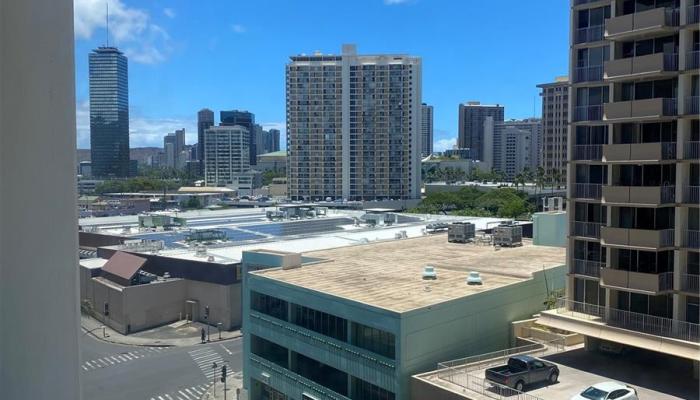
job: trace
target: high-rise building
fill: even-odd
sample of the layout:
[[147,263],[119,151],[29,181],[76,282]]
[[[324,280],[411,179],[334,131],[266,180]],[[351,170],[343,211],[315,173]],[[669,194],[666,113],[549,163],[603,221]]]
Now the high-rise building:
[[485,124],[484,158],[483,162],[485,168],[501,172],[507,181],[512,181],[515,176],[527,168],[534,171],[539,165],[539,159],[540,139],[542,135],[542,120],[534,118],[519,120],[513,120],[493,123],[493,117],[486,117]]
[[420,193],[420,144],[421,58],[405,55],[357,55],[355,45],[343,45],[342,55],[325,55],[321,54],[292,56],[286,68],[288,180],[289,196],[293,199],[321,199],[326,198],[360,200],[367,199],[399,199],[418,198]]
[[255,131],[256,151],[256,164],[257,162],[257,155],[262,154],[268,153],[269,151],[268,139],[269,135],[268,136],[268,131],[263,130],[261,125],[256,124],[254,127]]
[[227,186],[246,190],[252,188],[252,178],[250,174],[249,151],[249,133],[246,127],[238,125],[232,126],[213,126],[205,130],[204,141],[204,155],[205,169],[204,173],[205,181],[208,186]]
[[504,107],[498,104],[494,105],[483,105],[477,101],[470,101],[465,104],[460,104],[458,112],[459,113],[458,122],[458,148],[470,148],[470,158],[476,160],[483,160],[484,123],[485,117],[492,117],[495,124],[504,120]]
[[178,168],[186,162],[187,155],[183,154],[185,151],[185,132],[184,128],[168,134],[164,138],[164,148],[165,166],[171,168]]
[[433,106],[422,102],[421,109],[421,156],[426,157],[433,153]]
[[220,111],[220,126],[233,126],[238,125],[246,128],[249,134],[248,144],[249,142],[249,161],[250,165],[255,165],[257,158],[257,145],[255,123],[255,116],[252,112],[237,110],[230,111]]
[[197,116],[198,138],[197,149],[196,153],[201,165],[199,170],[203,170],[204,164],[204,131],[215,124],[214,117],[214,112],[209,109],[205,108],[198,111]]
[[128,65],[127,58],[115,47],[100,47],[89,53],[90,130],[92,172],[94,177],[127,177],[129,173],[129,121],[128,98]]
[[267,132],[269,132],[270,138],[271,143],[270,152],[273,152],[280,151],[280,131],[277,129],[271,129]]
[[700,252],[700,197],[700,127],[698,115],[698,71],[700,42],[698,32],[698,1],[589,1],[571,0],[570,88],[568,195],[569,238],[567,299],[560,301],[557,310],[544,312],[539,322],[585,335],[587,348],[594,348],[607,341],[646,349],[695,361],[695,377],[699,372],[700,337]]
[[568,112],[568,92],[569,82],[568,77],[557,77],[554,82],[537,85],[541,90],[540,96],[542,97],[542,121],[543,129],[541,155],[540,164],[548,175],[553,176],[561,176],[561,179],[565,181],[565,175],[567,156]]

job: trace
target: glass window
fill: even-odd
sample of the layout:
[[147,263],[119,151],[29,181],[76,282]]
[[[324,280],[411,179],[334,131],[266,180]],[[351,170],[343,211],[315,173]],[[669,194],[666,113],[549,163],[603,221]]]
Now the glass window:
[[251,335],[251,352],[256,355],[257,355],[282,367],[288,369],[288,350],[284,347],[255,335]]
[[286,321],[288,317],[288,303],[285,301],[272,296],[252,291],[250,293],[251,309],[268,315]]
[[343,341],[347,341],[347,320],[336,316],[296,304],[292,305],[292,322],[297,325],[335,339]]
[[395,400],[395,394],[358,378],[351,377],[351,387],[350,398],[354,400]]
[[379,329],[370,327],[362,324],[353,322],[351,327],[352,331],[352,344],[365,349],[392,359],[395,357],[395,338],[393,334]]

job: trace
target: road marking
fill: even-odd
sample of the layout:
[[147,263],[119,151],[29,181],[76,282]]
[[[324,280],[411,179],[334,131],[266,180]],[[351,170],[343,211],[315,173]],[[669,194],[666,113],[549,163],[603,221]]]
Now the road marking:
[[184,396],[185,399],[188,400],[191,398],[181,390],[179,390],[178,393],[179,393],[183,396]]
[[222,344],[219,345],[230,355],[234,354],[227,348]]
[[82,365],[82,368],[86,371],[89,369],[84,365]]

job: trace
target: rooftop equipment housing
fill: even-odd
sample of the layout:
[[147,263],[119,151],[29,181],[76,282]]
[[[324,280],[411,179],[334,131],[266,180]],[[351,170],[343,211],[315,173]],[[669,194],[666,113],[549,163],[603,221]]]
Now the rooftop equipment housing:
[[514,247],[522,245],[522,227],[518,225],[512,224],[503,224],[498,226],[493,229],[493,242],[494,246],[509,247]]
[[466,243],[472,241],[475,237],[475,224],[468,222],[455,222],[450,224],[448,228],[448,242],[453,243]]

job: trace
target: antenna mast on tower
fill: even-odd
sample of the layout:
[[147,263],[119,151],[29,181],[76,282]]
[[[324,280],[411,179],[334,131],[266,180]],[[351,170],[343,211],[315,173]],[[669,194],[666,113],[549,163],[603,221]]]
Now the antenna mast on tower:
[[106,47],[109,47],[109,12],[108,1],[104,2],[106,3]]

